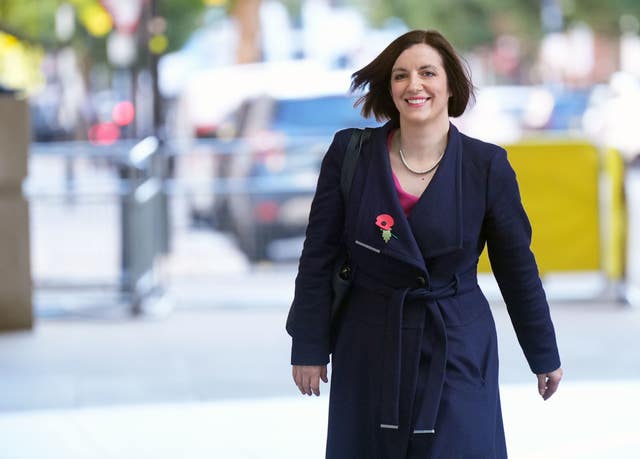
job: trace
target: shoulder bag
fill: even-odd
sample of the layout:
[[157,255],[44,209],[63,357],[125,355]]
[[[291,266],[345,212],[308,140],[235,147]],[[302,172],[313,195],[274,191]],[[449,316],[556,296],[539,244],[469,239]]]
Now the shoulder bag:
[[[331,318],[332,322],[342,308],[345,302],[351,287],[351,278],[352,270],[346,246],[343,246],[334,265],[334,270],[332,280],[332,285],[333,295],[331,309]],[[363,143],[367,140],[370,134],[370,129],[359,129],[355,128],[351,136],[345,154],[341,171],[341,176],[340,187],[346,212],[347,203],[353,178]]]

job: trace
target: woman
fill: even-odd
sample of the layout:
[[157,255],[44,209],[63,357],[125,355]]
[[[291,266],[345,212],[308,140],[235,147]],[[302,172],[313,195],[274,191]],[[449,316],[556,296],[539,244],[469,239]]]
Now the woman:
[[[546,401],[557,389],[562,374],[553,325],[533,254],[530,250],[531,228],[521,203],[515,175],[502,148],[462,135],[448,119],[462,115],[473,92],[472,81],[453,48],[439,32],[415,30],[396,39],[368,65],[353,74],[352,89],[369,88],[361,100],[364,116],[372,114],[389,122],[373,130],[368,142],[363,146],[347,203],[342,201],[340,190],[341,166],[352,130],[338,131],[324,159],[311,212],[287,329],[292,338],[293,379],[303,395],[319,394],[319,380],[327,381],[326,365],[332,352],[332,370],[327,447],[327,458],[507,458],[498,387],[498,359],[495,327],[489,306],[476,281],[477,261],[487,242],[490,260],[520,343],[532,371],[537,375],[539,392]],[[348,250],[352,272],[350,300],[337,319],[330,323],[331,281],[334,261],[341,250]]]

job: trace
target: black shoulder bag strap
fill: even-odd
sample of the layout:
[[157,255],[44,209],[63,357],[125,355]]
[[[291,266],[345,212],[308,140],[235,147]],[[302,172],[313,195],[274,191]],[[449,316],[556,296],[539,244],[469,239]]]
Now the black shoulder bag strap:
[[[347,207],[349,194],[355,171],[356,166],[361,152],[362,145],[370,135],[370,129],[354,129],[346,150],[341,171],[341,179],[340,186],[345,208]],[[333,298],[331,309],[331,315],[332,321],[341,309],[350,289],[351,283],[350,279],[351,275],[351,268],[347,251],[345,249],[338,257],[334,268],[334,272],[332,280]]]
[[363,143],[367,140],[370,135],[370,128],[360,129],[357,128],[353,130],[346,150],[341,171],[341,179],[340,186],[344,204],[346,207],[354,174]]

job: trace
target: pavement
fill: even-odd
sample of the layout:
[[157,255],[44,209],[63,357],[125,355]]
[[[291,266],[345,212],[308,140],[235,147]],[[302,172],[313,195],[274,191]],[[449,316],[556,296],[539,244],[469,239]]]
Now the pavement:
[[[288,305],[251,303],[252,306],[214,304],[209,308],[181,303],[166,316],[92,316],[76,314],[39,319],[32,331],[1,334],[0,341],[0,455],[3,459],[150,458],[282,458],[310,459],[322,457],[326,430],[328,385],[319,398],[299,396],[290,381],[289,340],[283,329]],[[536,393],[535,382],[519,350],[503,303],[492,304],[499,336],[503,408],[510,458],[640,458],[637,414],[640,410],[640,348],[637,344],[640,327],[640,312],[610,301],[595,301],[551,303],[566,375],[560,390],[552,399],[544,403]]]
[[[3,459],[38,458],[62,459],[91,458],[97,459],[134,458],[277,458],[281,459],[322,458],[326,428],[327,396],[314,399],[305,399],[290,397],[273,397],[254,400],[149,404],[130,406],[100,407],[0,414],[0,437],[3,447]],[[502,389],[502,394],[510,457],[524,459],[544,458],[619,459],[639,458],[640,442],[637,433],[638,390],[640,386],[636,381],[599,384],[567,383],[554,401],[545,403],[533,394],[530,386],[508,385]],[[606,420],[606,426],[596,420]]]

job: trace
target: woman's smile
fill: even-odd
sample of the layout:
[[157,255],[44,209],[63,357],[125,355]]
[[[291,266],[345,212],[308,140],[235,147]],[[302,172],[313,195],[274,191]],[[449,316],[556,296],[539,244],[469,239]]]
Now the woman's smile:
[[415,98],[405,99],[405,100],[410,106],[415,107],[421,107],[425,105],[427,101],[431,99],[432,98],[428,98],[423,97],[419,98]]

